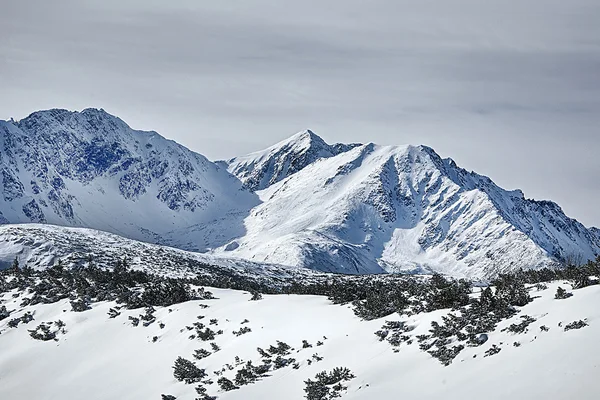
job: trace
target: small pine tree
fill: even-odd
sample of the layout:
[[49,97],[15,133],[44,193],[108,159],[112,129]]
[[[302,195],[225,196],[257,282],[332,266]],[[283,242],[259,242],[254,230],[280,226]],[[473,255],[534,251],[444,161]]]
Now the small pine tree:
[[191,361],[185,359],[181,357],[178,357],[173,367],[174,371],[174,376],[178,381],[182,381],[188,384],[199,382],[205,377],[207,376],[204,369],[199,368]]
[[250,300],[253,301],[263,300],[262,299],[262,294],[260,292],[256,291],[252,290],[254,291],[251,291],[251,295],[252,295]]
[[198,359],[199,360],[203,359],[211,355],[212,353],[204,349],[199,349],[194,351],[194,358]]
[[239,387],[235,385],[232,381],[225,377],[220,377],[217,382],[220,388],[224,391],[229,391],[239,389]]
[[568,298],[572,296],[572,293],[567,292],[566,290],[561,287],[558,287],[555,295],[555,299],[564,299]]
[[13,261],[11,268],[13,272],[17,273],[19,270],[19,266],[20,266],[19,262],[18,257],[15,257],[15,259]]
[[10,316],[10,312],[7,310],[6,306],[2,305],[0,308],[0,321],[9,317]]
[[91,309],[91,308],[86,300],[82,298],[78,298],[78,299],[73,300],[70,302],[72,309],[72,311],[77,312],[82,312]]

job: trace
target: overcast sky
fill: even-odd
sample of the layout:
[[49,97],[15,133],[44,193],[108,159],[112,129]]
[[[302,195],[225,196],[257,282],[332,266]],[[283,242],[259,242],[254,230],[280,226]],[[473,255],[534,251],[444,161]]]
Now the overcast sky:
[[521,188],[528,197],[553,200],[586,225],[600,225],[600,0],[330,0],[239,0],[122,0],[116,1],[52,0],[2,0],[0,19],[0,118],[21,118],[38,109],[63,108],[78,110],[88,107],[103,108],[138,129],[154,130],[212,159],[227,158],[266,147],[308,127],[330,142],[375,142],[381,144],[428,144],[444,157],[453,157],[459,165],[486,175],[507,189]]

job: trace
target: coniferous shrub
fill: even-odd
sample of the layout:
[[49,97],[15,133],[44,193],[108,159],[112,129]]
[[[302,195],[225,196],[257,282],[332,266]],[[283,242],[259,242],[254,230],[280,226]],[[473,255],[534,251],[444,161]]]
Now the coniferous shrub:
[[220,388],[224,391],[229,391],[239,389],[239,387],[235,385],[232,381],[225,377],[222,377],[217,380],[217,382]]
[[570,323],[565,326],[564,329],[565,332],[571,330],[576,329],[580,329],[589,325],[588,324],[585,320],[579,320]]
[[501,274],[491,283],[496,289],[496,297],[506,302],[511,306],[523,306],[527,304],[532,300],[526,287],[525,286],[526,281],[521,270],[513,274]]
[[258,380],[259,376],[256,371],[256,369],[253,365],[251,361],[248,361],[244,367],[237,371],[235,379],[235,385],[241,386],[253,383]]
[[88,302],[84,299],[80,298],[73,300],[70,302],[72,309],[72,311],[77,312],[82,312],[91,309]]
[[290,354],[291,346],[284,342],[278,341],[276,341],[276,346],[271,345],[268,350],[268,352],[272,355],[277,355],[284,356]]
[[262,298],[263,298],[261,293],[257,291],[251,291],[251,296],[250,301],[255,301],[262,300]]
[[199,349],[194,351],[193,357],[199,360],[203,359],[211,355],[212,353],[204,349]]
[[202,340],[203,341],[211,341],[215,339],[216,335],[216,333],[209,328],[207,326],[205,329],[199,328],[197,326],[196,331],[198,338]]
[[273,368],[276,369],[280,369],[292,364],[296,361],[294,358],[285,358],[281,356],[277,356],[273,362]]
[[522,321],[521,322],[517,324],[513,323],[509,327],[502,329],[502,332],[506,331],[519,334],[520,333],[526,333],[528,330],[528,326],[532,323],[536,321],[534,318],[527,315],[522,315],[524,316],[521,316]]
[[181,357],[178,357],[175,362],[173,367],[174,373],[173,371],[174,376],[178,381],[182,381],[188,384],[199,382],[207,375],[204,369],[199,368],[191,361],[185,359]]
[[232,331],[232,333],[236,336],[240,336],[244,334],[248,333],[252,331],[249,327],[243,327],[236,331]]
[[257,347],[257,351],[263,359],[264,358],[269,358],[272,356],[260,347]]
[[0,308],[0,321],[9,317],[10,316],[10,312],[7,310],[6,306],[2,305]]
[[114,308],[110,308],[107,314],[108,314],[109,318],[113,319],[120,315],[121,313]]
[[572,296],[573,296],[573,294],[566,291],[566,290],[559,286],[554,297],[556,299],[566,299]]
[[347,388],[341,383],[356,378],[348,368],[335,367],[333,371],[329,372],[323,371],[317,374],[314,380],[309,379],[305,381],[305,398],[308,400],[329,400],[340,396],[340,392]]
[[32,330],[29,330],[30,336],[34,339],[44,341],[57,340],[56,337],[57,330],[51,330],[49,325],[42,323]]
[[501,351],[501,348],[494,344],[485,352],[484,357],[486,357],[491,356],[497,354]]

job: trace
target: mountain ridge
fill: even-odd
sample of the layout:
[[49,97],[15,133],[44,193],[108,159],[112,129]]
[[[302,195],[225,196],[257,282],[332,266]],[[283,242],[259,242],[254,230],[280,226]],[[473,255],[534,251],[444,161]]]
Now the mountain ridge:
[[575,259],[592,259],[600,254],[600,229],[588,228],[567,216],[555,202],[528,200],[520,190],[505,191],[487,177],[462,169],[450,158],[443,159],[429,146],[380,146],[372,143],[330,144],[308,129],[265,149],[224,161],[214,162],[152,131],[138,131],[101,109],[86,109],[80,112],[55,109],[35,112],[20,121],[0,121],[0,189],[0,224],[33,222],[99,229],[135,239],[195,251],[262,262],[343,273],[440,272],[456,276],[483,278],[520,268],[540,268]]

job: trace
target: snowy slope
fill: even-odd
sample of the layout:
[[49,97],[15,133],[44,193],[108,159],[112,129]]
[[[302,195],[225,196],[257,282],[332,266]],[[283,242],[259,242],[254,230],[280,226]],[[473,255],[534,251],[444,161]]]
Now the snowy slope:
[[[392,271],[437,271],[453,275],[480,278],[519,268],[539,268],[572,258],[583,260],[595,258],[600,252],[598,234],[566,216],[554,202],[526,200],[521,191],[504,191],[487,178],[461,169],[450,159],[443,160],[430,148],[423,146],[381,146],[367,144],[352,148],[335,156],[319,159],[297,172],[257,193],[262,201],[245,220],[247,234],[222,250],[252,260],[310,267],[326,271],[357,273]],[[256,155],[262,163],[275,164],[278,160],[264,161],[265,154],[277,154],[275,148]],[[241,164],[234,164],[229,170],[243,179],[246,173],[239,170]],[[253,164],[246,158],[245,165]]]
[[21,265],[27,265],[36,269],[45,269],[59,262],[71,267],[88,265],[91,260],[98,267],[112,268],[115,260],[128,259],[131,266],[136,269],[141,269],[155,274],[172,277],[186,277],[209,271],[219,274],[225,273],[248,277],[254,280],[277,278],[299,278],[306,279],[322,275],[314,271],[302,268],[294,268],[265,263],[258,263],[236,258],[230,258],[190,252],[164,246],[140,242],[109,233],[85,228],[76,228],[37,224],[23,224],[19,225],[0,225],[0,270],[10,267],[16,258]]
[[162,234],[201,223],[206,224],[218,217],[229,216],[233,222],[257,202],[257,197],[242,189],[239,181],[204,157],[160,136],[155,132],[132,131],[124,122],[102,110],[88,109],[79,112],[52,110],[37,112],[20,121],[0,121],[0,186],[2,193],[0,200],[0,223],[14,223],[33,222],[94,228],[141,240],[159,242]]
[[[231,290],[210,289],[218,299],[182,303],[156,310],[157,321],[149,326],[132,326],[129,316],[138,316],[143,310],[121,310],[122,314],[111,320],[106,315],[113,302],[96,303],[91,310],[80,313],[71,312],[68,299],[52,304],[20,307],[9,291],[0,299],[8,308],[16,310],[10,317],[18,317],[29,311],[34,312],[35,321],[12,328],[7,327],[8,318],[0,322],[0,399],[39,399],[90,400],[121,399],[125,400],[160,399],[160,394],[172,394],[179,400],[197,399],[193,384],[187,385],[174,379],[172,365],[178,356],[193,360],[192,353],[198,348],[211,349],[207,342],[188,339],[189,332],[186,327],[197,321],[197,315],[205,315],[204,321],[219,319],[214,328],[225,331],[215,339],[221,350],[195,363],[207,371],[213,384],[207,385],[209,394],[224,400],[284,399],[299,400],[304,398],[304,382],[322,371],[340,367],[348,367],[354,374],[341,398],[348,400],[437,399],[459,400],[480,397],[492,400],[516,399],[531,400],[596,399],[599,387],[596,377],[600,350],[596,340],[600,332],[600,310],[595,306],[600,300],[600,286],[591,286],[574,292],[574,296],[565,300],[554,300],[553,295],[559,283],[552,283],[547,289],[534,293],[538,298],[521,309],[518,315],[501,323],[482,347],[466,347],[450,366],[445,367],[419,348],[418,344],[402,344],[396,354],[387,342],[380,342],[373,333],[387,320],[399,320],[397,315],[367,322],[359,320],[347,306],[332,305],[325,297],[289,295],[266,296],[260,301],[249,301],[250,294]],[[225,376],[231,379],[243,363],[251,360],[256,366],[261,360],[255,348],[267,348],[278,340],[288,343],[295,348],[291,355],[299,362],[299,369],[288,367],[273,371],[259,381],[229,392],[221,392],[216,383],[218,376],[213,373],[230,364],[232,369],[225,368]],[[66,323],[65,332],[55,341],[43,342],[32,339],[27,331],[40,323],[59,320]],[[439,321],[447,309],[401,318],[414,328],[409,334],[413,337],[429,331],[432,321]],[[519,334],[501,331],[511,323],[519,323],[525,314],[537,319],[525,333]],[[584,318],[589,325],[581,329],[564,331],[565,324]],[[232,335],[242,326],[247,326],[253,331],[240,336]],[[493,356],[483,357],[494,344],[502,350]],[[314,353],[322,357],[321,361],[308,363]],[[303,350],[302,340],[306,340],[314,346]],[[550,329],[546,332],[540,329],[542,324]],[[315,346],[320,339],[323,346]],[[205,310],[199,304],[209,305]]]

